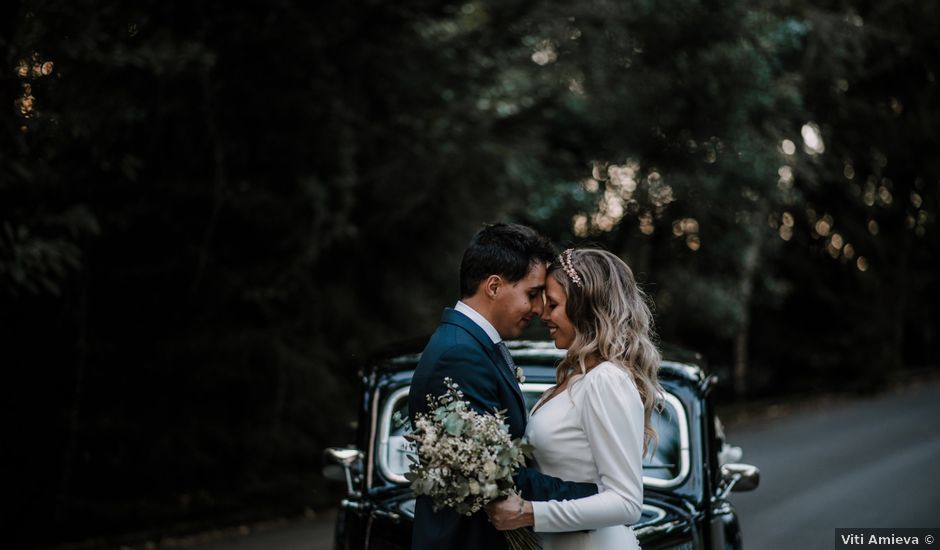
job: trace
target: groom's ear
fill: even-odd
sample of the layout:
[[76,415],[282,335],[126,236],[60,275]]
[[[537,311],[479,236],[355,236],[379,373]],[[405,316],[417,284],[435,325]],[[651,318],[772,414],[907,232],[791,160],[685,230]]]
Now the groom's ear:
[[487,298],[493,299],[497,298],[502,284],[502,280],[500,276],[496,275],[491,275],[484,280],[483,285],[484,293]]

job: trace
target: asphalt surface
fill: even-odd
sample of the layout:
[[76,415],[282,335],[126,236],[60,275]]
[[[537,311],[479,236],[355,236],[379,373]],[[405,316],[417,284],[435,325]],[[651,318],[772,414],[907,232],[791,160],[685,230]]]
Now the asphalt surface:
[[[731,499],[740,515],[745,549],[752,550],[828,550],[834,547],[835,527],[940,527],[940,431],[936,428],[940,417],[940,383],[936,381],[907,387],[879,397],[782,409],[755,420],[737,421],[726,427],[728,442],[744,448],[743,462],[754,464],[761,469],[761,485],[755,492],[733,493]],[[203,541],[188,540],[156,545],[195,548],[199,550],[314,550],[331,548],[333,513],[302,521],[263,529],[248,529]]]
[[272,521],[251,525],[245,525],[179,537],[169,537],[132,546],[123,546],[118,550],[153,550],[171,548],[184,548],[202,550],[331,550],[333,530],[336,514],[335,509],[318,513],[310,512],[302,519]]
[[745,549],[833,549],[836,527],[940,527],[940,432],[937,427],[940,416],[940,385],[935,381],[925,385],[908,387],[883,396],[799,412],[779,418],[728,427],[727,439],[745,450],[742,462],[754,464],[761,469],[761,484],[757,491],[746,493],[733,493],[731,499],[740,516]]
[[316,518],[288,524],[277,528],[252,530],[231,536],[199,544],[188,545],[189,548],[197,548],[201,550],[332,550],[332,544],[333,524],[335,520],[335,512],[320,515]]

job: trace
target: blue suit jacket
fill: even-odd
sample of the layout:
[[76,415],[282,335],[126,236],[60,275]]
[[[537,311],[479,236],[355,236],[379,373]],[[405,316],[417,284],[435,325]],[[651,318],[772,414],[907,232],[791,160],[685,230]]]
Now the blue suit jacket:
[[[441,324],[432,336],[423,353],[412,380],[409,397],[409,411],[414,424],[414,414],[428,412],[426,396],[445,394],[444,378],[449,377],[457,383],[471,407],[480,412],[491,413],[496,409],[505,410],[512,438],[522,437],[525,433],[527,413],[519,385],[485,331],[465,315],[448,307],[443,314]],[[419,496],[416,503],[412,545],[413,550],[438,549],[468,549],[495,550],[507,548],[504,536],[491,525],[483,511],[468,517],[447,508],[434,513],[430,497]],[[595,484],[568,482],[542,474],[531,468],[522,468],[516,478],[516,484],[524,499],[538,501],[576,499],[596,494],[598,490]]]

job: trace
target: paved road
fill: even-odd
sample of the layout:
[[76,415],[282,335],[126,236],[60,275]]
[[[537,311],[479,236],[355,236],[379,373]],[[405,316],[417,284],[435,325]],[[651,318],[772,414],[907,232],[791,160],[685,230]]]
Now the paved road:
[[333,525],[335,518],[335,513],[322,514],[316,518],[268,529],[260,529],[246,533],[221,538],[200,544],[185,545],[188,547],[203,550],[332,550],[332,543]]
[[792,549],[833,549],[835,527],[940,527],[940,432],[937,428],[940,417],[940,384],[934,382],[927,385],[900,390],[890,395],[838,405],[728,429],[727,440],[744,448],[744,462],[755,464],[762,470],[761,488],[751,493],[734,493],[732,499],[741,517],[745,548],[761,550]]
[[333,510],[318,514],[311,513],[304,519],[290,521],[282,520],[218,530],[182,537],[168,537],[158,541],[153,541],[138,545],[121,547],[121,550],[153,550],[171,548],[183,548],[201,550],[332,550],[332,538],[336,512]]
[[[775,418],[728,426],[728,441],[744,448],[744,461],[759,466],[763,475],[760,488],[753,493],[734,493],[732,499],[741,517],[745,547],[749,550],[830,550],[833,546],[835,527],[940,527],[940,430],[936,429],[940,415],[940,383],[934,382],[875,398],[807,409]],[[196,543],[172,544],[202,550],[329,550],[332,531],[332,514],[298,523]]]

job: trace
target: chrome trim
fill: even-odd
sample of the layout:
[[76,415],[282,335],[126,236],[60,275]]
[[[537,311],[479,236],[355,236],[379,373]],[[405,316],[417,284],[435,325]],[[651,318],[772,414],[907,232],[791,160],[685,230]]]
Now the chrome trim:
[[[523,392],[530,391],[534,393],[536,392],[542,394],[550,388],[554,387],[556,384],[548,383],[524,383],[520,384],[520,388]],[[531,414],[531,411],[528,411],[527,414]]]
[[363,458],[362,453],[359,449],[347,447],[332,447],[325,449],[323,453],[325,458],[330,460],[339,465],[346,467],[350,466]]
[[375,462],[374,445],[377,427],[376,424],[378,407],[379,389],[376,388],[373,395],[372,410],[371,416],[369,446],[367,459],[366,480],[367,491],[372,489],[373,470],[373,466]]
[[735,463],[721,465],[721,479],[717,498],[722,499],[726,498],[729,492],[744,492],[756,489],[760,483],[760,470],[755,466],[749,464]]
[[505,342],[508,348],[515,351],[515,356],[525,356],[530,355],[547,356],[554,356],[558,358],[566,356],[567,350],[556,348],[553,341],[529,340],[506,340]]
[[326,449],[323,453],[324,459],[328,460],[334,464],[342,467],[344,472],[344,476],[347,486],[347,495],[358,498],[362,495],[355,488],[351,471],[352,466],[357,463],[361,465],[364,455],[359,449],[353,448],[344,448],[332,447]]
[[385,510],[381,509],[377,509],[372,511],[373,517],[379,517],[388,519],[396,524],[400,521],[401,517],[399,514]]
[[415,515],[415,510],[416,500],[413,498],[401,502],[398,506],[399,511],[404,514],[407,518],[413,519]]
[[691,467],[690,441],[688,424],[689,424],[687,411],[682,403],[677,397],[667,391],[664,395],[665,400],[673,409],[677,416],[679,431],[679,474],[675,477],[667,480],[643,476],[644,484],[652,487],[665,488],[673,487],[682,483],[688,475]]
[[355,511],[360,511],[365,508],[364,504],[360,501],[353,500],[347,499],[342,499],[339,505],[343,508]]
[[[402,397],[407,398],[411,386],[406,386],[395,391],[388,396],[383,407],[379,436],[378,449],[379,468],[383,476],[391,481],[404,484],[409,482],[405,477],[390,470],[386,459],[389,445],[389,436],[393,412],[396,406]],[[375,425],[374,419],[372,424]]]
[[723,515],[732,513],[734,511],[730,503],[724,499],[720,500],[717,500],[713,498],[712,501],[714,505],[712,509],[712,514],[715,516]]
[[644,512],[649,511],[653,513],[654,517],[648,520],[636,524],[631,527],[634,529],[641,529],[645,526],[658,522],[666,516],[666,512],[662,508],[647,504],[643,504],[642,508]]
[[674,520],[672,521],[657,525],[647,525],[647,526],[634,529],[634,533],[638,537],[645,535],[649,535],[661,533],[669,533],[687,526],[686,522],[679,520]]

